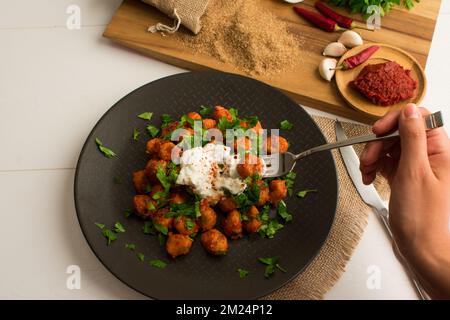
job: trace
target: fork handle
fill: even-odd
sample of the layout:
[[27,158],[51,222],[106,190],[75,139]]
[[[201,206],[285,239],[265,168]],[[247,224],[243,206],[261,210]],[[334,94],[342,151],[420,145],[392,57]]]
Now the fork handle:
[[336,142],[326,144],[309,149],[299,154],[295,155],[295,160],[297,160],[315,153],[328,150],[344,147],[357,144],[365,143],[373,141],[385,140],[394,138],[399,136],[399,132],[398,130],[390,134],[382,136],[378,136],[374,134],[356,137]]

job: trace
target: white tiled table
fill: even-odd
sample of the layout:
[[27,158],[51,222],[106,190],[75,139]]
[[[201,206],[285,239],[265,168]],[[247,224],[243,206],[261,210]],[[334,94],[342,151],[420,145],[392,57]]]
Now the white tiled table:
[[[91,299],[144,298],[111,275],[101,264],[89,249],[81,233],[76,217],[73,199],[73,179],[77,157],[87,135],[100,116],[121,97],[141,85],[182,70],[146,57],[113,44],[101,36],[105,26],[121,0],[0,0],[0,210],[2,225],[0,233],[0,298],[15,299],[21,298],[56,299]],[[391,247],[372,213],[369,224],[343,276],[326,297],[332,299],[370,299],[374,298],[403,299],[415,298],[414,293],[392,253]],[[444,0],[426,70],[429,81],[428,95],[424,104],[434,110],[443,109],[447,120],[450,124],[450,109],[444,108],[448,103],[448,78],[450,67],[448,60],[450,24],[450,2]],[[81,7],[82,26],[80,30],[67,30],[66,25],[66,9],[71,3]],[[66,286],[66,268],[70,265],[79,265],[82,272],[82,286],[80,290],[69,290]],[[372,265],[379,265],[382,276],[381,290],[369,290],[366,285],[367,268]],[[308,109],[313,115],[320,112]]]

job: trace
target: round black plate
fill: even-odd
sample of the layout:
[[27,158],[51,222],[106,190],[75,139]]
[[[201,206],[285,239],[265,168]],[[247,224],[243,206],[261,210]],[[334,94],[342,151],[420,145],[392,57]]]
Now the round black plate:
[[[308,114],[292,100],[277,90],[260,82],[241,76],[215,72],[196,72],[175,75],[150,83],[134,91],[115,104],[100,120],[90,134],[81,152],[77,167],[74,186],[76,210],[81,228],[91,248],[104,265],[119,279],[136,290],[150,297],[160,299],[254,299],[268,294],[292,279],[304,269],[319,251],[327,237],[333,222],[337,203],[337,178],[335,166],[331,153],[327,152],[314,155],[303,160],[296,167],[297,179],[295,190],[318,189],[318,193],[312,193],[303,199],[293,196],[286,201],[289,210],[295,218],[275,235],[275,239],[263,239],[258,236],[237,241],[231,241],[228,255],[221,257],[211,257],[204,252],[199,240],[195,241],[190,254],[175,260],[170,259],[155,237],[144,235],[141,230],[143,222],[135,217],[124,219],[124,211],[132,206],[134,192],[131,180],[131,173],[146,166],[145,143],[148,138],[145,128],[147,122],[136,117],[147,110],[154,113],[151,123],[160,126],[160,116],[165,112],[177,117],[187,112],[199,109],[201,105],[221,105],[237,108],[242,116],[257,115],[265,128],[279,128],[279,122],[287,118],[294,126],[292,130],[280,132],[291,142],[290,150],[296,152],[325,143],[323,135]],[[120,221],[126,229],[111,246],[107,246],[101,231],[94,223],[99,221],[111,229],[116,221]],[[258,257],[276,256],[287,272],[277,271],[275,275],[267,280],[264,276],[264,266],[258,261]],[[94,141],[96,137],[119,155],[109,160],[100,153]],[[161,259],[169,263],[165,269],[156,269],[148,264],[149,259]],[[138,143],[132,140],[133,128],[138,128],[142,133]],[[237,268],[251,270],[246,279],[239,278]],[[136,253],[125,249],[125,243],[134,243],[137,247]],[[137,251],[145,254],[146,262],[140,262],[136,256]],[[122,184],[115,183],[114,176],[123,179]]]

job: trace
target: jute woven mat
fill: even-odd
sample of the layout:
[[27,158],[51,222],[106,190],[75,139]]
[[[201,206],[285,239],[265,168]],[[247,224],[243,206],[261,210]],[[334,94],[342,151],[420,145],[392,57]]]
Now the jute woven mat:
[[[361,237],[367,222],[369,209],[360,198],[346,171],[339,152],[335,150],[333,154],[336,164],[339,182],[339,200],[334,223],[327,241],[316,258],[301,275],[280,289],[263,299],[323,299],[325,293],[333,287],[345,270],[346,265]],[[331,142],[336,140],[334,129],[334,120],[321,117],[314,117],[315,121],[321,129],[328,141]],[[369,126],[343,123],[344,130],[349,137],[371,133]],[[390,190],[385,179],[378,176],[375,185],[383,198],[387,198]],[[357,153],[362,151],[363,146],[355,146]]]

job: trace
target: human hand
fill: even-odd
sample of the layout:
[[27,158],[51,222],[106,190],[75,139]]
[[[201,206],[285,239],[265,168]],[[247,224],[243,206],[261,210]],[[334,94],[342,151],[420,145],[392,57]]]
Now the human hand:
[[363,175],[363,182],[368,185],[374,181],[377,171],[386,177],[391,187],[391,194],[389,207],[390,211],[389,220],[395,240],[401,255],[407,259],[431,296],[437,298],[450,298],[450,227],[449,223],[450,211],[450,142],[443,127],[426,132],[423,116],[430,113],[425,109],[417,108],[414,104],[410,104],[404,109],[391,112],[374,124],[373,132],[378,135],[386,134],[398,128],[400,132],[400,140],[380,141],[368,143],[361,155],[361,171]]

